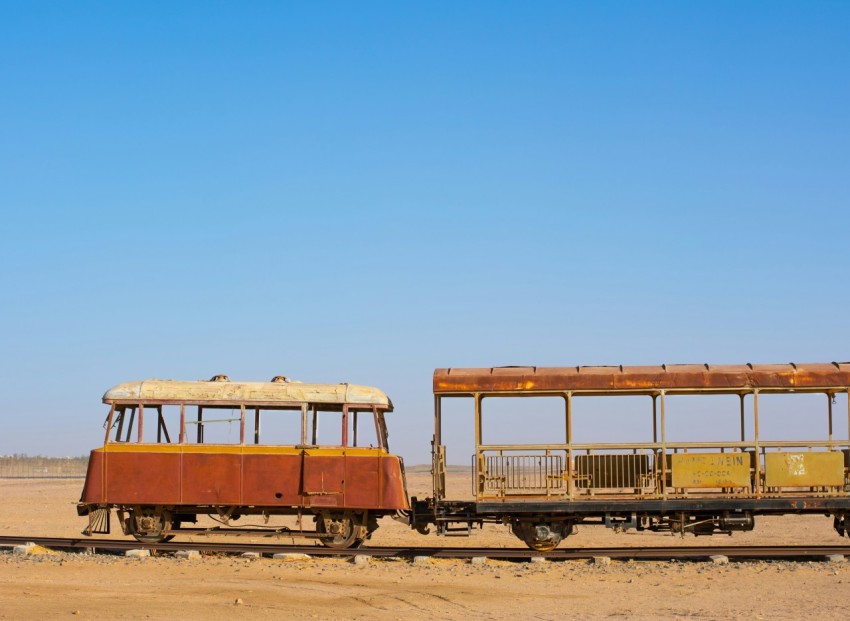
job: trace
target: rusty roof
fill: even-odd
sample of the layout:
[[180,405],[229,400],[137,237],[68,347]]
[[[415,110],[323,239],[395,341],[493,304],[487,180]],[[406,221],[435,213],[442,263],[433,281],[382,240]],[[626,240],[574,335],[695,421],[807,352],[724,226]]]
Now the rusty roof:
[[199,381],[149,379],[120,384],[109,389],[103,396],[104,403],[172,402],[232,404],[236,405],[300,403],[373,405],[392,411],[392,403],[386,394],[375,388],[345,383],[337,384],[321,384],[284,381],[261,382]]
[[701,364],[683,364],[652,366],[499,367],[487,368],[451,368],[434,370],[433,389],[435,394],[466,394],[478,392],[575,391],[610,393],[629,391],[652,393],[660,390],[730,392],[746,392],[754,389],[799,390],[833,389],[846,390],[850,385],[850,363],[846,362],[834,363],[717,365]]

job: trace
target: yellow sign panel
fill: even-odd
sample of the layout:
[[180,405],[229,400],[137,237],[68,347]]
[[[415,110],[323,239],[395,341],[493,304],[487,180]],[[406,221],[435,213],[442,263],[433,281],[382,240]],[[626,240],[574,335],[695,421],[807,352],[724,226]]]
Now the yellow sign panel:
[[672,486],[679,488],[711,488],[734,487],[749,487],[751,483],[750,474],[750,455],[745,453],[675,453],[671,455],[672,477]]
[[770,487],[793,487],[842,486],[844,482],[844,455],[840,452],[777,452],[765,454],[765,486]]

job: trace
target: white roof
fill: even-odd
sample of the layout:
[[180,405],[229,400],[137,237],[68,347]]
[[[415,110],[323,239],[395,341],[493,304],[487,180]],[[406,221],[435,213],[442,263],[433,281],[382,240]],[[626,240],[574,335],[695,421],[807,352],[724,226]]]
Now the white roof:
[[321,384],[286,381],[262,382],[194,381],[148,379],[120,384],[108,389],[102,399],[106,403],[171,402],[202,403],[251,404],[301,403],[374,405],[391,411],[392,405],[386,394],[376,388],[345,383],[337,384]]

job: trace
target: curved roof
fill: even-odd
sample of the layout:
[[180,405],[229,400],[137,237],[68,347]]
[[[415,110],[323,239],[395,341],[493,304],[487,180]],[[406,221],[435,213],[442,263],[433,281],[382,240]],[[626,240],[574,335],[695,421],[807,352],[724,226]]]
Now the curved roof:
[[850,362],[837,363],[793,364],[699,365],[695,364],[644,366],[513,367],[435,369],[432,387],[435,394],[486,392],[564,391],[616,392],[629,391],[652,393],[660,390],[734,392],[749,391],[753,389],[793,389],[798,390],[835,389],[846,390],[850,385]]
[[104,403],[172,402],[180,402],[206,404],[267,404],[300,403],[373,405],[392,411],[392,403],[385,393],[375,388],[350,384],[319,384],[284,381],[266,382],[188,381],[149,379],[115,385],[102,396]]

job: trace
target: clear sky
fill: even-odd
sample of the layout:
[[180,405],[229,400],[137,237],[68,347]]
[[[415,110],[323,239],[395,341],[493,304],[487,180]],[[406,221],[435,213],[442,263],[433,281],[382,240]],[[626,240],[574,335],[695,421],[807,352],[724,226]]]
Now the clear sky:
[[428,461],[432,411],[432,369],[452,366],[785,362],[848,360],[850,141],[850,2],[575,2],[472,3],[4,2],[0,6],[0,371],[5,389],[0,405],[0,453],[80,455],[102,441],[103,392],[115,383],[151,377],[198,379],[225,372],[235,380],[266,380],[281,373],[304,381],[361,383],[385,389],[397,406],[390,422],[393,447],[414,464]]

